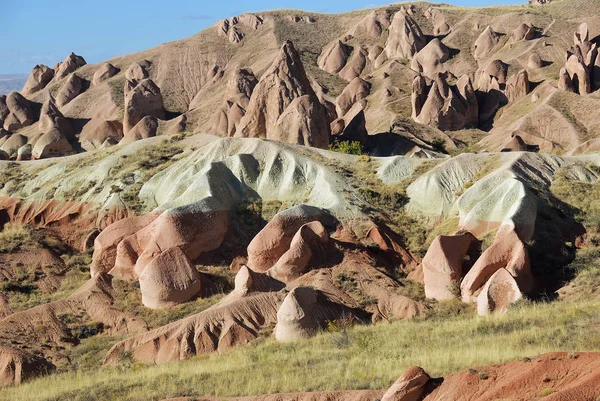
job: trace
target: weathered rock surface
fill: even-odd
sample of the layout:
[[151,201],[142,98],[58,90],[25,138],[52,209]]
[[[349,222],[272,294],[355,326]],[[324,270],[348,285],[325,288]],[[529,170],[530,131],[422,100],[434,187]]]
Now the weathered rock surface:
[[0,345],[0,383],[7,385],[17,385],[34,378],[52,373],[55,367],[43,358],[34,355],[22,350]]
[[522,70],[509,78],[506,82],[505,94],[509,102],[515,102],[520,100],[529,94],[530,88],[529,76],[526,70]]
[[473,56],[477,59],[481,59],[487,57],[500,41],[498,34],[489,26],[480,34],[474,45]]
[[414,366],[407,369],[385,393],[381,399],[381,401],[416,401],[420,400],[426,386],[431,378],[423,369],[417,366]]
[[159,87],[150,79],[144,79],[137,83],[130,81],[126,82],[125,97],[125,114],[123,124],[124,134],[128,132],[140,122],[145,116],[160,118],[164,118],[165,113],[164,109],[163,98]]
[[377,59],[376,66],[380,65],[388,59],[403,58],[410,59],[424,47],[427,42],[425,36],[418,25],[408,14],[405,9],[396,13],[393,18],[389,30],[389,35],[383,52]]
[[123,124],[119,121],[109,121],[98,118],[92,120],[84,126],[79,138],[82,148],[88,151],[118,144],[123,137]]
[[344,66],[345,66],[352,51],[351,47],[338,40],[325,49],[319,58],[318,61],[319,68],[330,73],[337,73],[341,71]]
[[486,315],[495,312],[506,312],[512,303],[516,302],[523,297],[518,285],[513,276],[506,269],[502,268],[492,275],[483,288],[477,298],[477,311],[479,315]]
[[65,82],[58,93],[56,97],[56,103],[59,107],[65,105],[81,94],[86,88],[87,84],[84,80],[77,75],[73,73],[69,77]]
[[477,240],[471,233],[467,233],[450,236],[438,236],[431,244],[422,262],[422,267],[424,275],[424,281],[426,297],[438,300],[446,300],[456,298],[458,294],[459,285],[460,281],[464,274],[463,267],[464,262],[470,248]]
[[40,90],[45,88],[50,82],[54,76],[54,70],[43,64],[37,64],[32,70],[21,92],[25,96],[29,96],[34,93]]
[[38,159],[63,156],[70,154],[73,150],[72,146],[64,135],[57,129],[54,128],[45,133],[36,141],[32,151],[33,158]]
[[116,75],[121,71],[110,63],[106,62],[101,65],[95,72],[92,81],[92,85],[96,86]]
[[27,126],[32,125],[35,121],[35,117],[31,102],[17,92],[12,92],[7,96],[5,102],[8,113],[4,112],[2,113],[7,115],[4,119],[4,129],[8,131],[14,131]]
[[[269,69],[265,72],[254,89],[245,115],[241,120],[235,134],[239,137],[255,137],[279,140],[282,134],[281,128],[291,129],[284,138],[293,141],[309,137],[308,141],[320,146],[325,143],[324,137],[329,137],[329,125],[321,126],[324,121],[325,112],[310,84],[299,56],[292,43],[288,41],[284,45]],[[294,102],[297,99],[305,96],[304,99]],[[280,120],[281,116],[288,121]],[[312,132],[317,128],[319,132]],[[290,111],[285,110],[291,106]]]
[[64,78],[86,64],[86,62],[84,58],[78,55],[71,53],[63,62],[59,63],[55,69],[55,73],[53,81],[57,81]]

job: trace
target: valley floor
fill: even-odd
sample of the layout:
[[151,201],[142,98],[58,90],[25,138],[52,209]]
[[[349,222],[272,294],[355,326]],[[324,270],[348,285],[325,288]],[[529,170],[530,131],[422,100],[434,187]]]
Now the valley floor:
[[[158,400],[182,396],[214,396],[218,397],[327,390],[386,389],[410,365],[419,365],[433,376],[445,375],[459,370],[531,357],[544,353],[562,351],[569,352],[600,351],[600,300],[588,300],[583,302],[519,303],[507,314],[482,317],[454,302],[438,305],[435,313],[425,318],[368,326],[349,327],[332,323],[327,331],[311,339],[289,344],[278,343],[272,338],[262,337],[249,345],[218,354],[208,355],[172,364],[146,367],[140,364],[123,362],[117,367],[100,367],[83,371],[53,375],[18,386],[0,389],[0,400],[22,401],[31,400],[128,400]],[[89,340],[103,342],[100,337]]]

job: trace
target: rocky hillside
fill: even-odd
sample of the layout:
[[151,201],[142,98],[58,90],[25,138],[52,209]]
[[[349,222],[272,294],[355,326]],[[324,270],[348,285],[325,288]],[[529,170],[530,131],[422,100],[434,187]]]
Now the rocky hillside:
[[[91,378],[71,383],[73,390],[44,390],[44,380],[99,375],[125,381],[145,371],[161,397],[259,395],[245,382],[221,391],[170,387],[152,379],[149,365],[217,363],[238,348],[291,346],[330,334],[341,350],[348,332],[367,324],[376,333],[384,323],[411,320],[428,328],[456,324],[458,336],[474,336],[473,354],[492,346],[483,329],[465,330],[473,322],[491,322],[493,329],[523,335],[528,328],[492,323],[518,309],[525,320],[541,307],[556,312],[571,342],[531,340],[538,352],[600,351],[596,306],[600,290],[600,166],[598,118],[600,79],[600,3],[590,0],[555,0],[510,7],[465,8],[418,2],[335,15],[282,10],[231,17],[192,37],[92,66],[75,53],[53,67],[35,65],[22,90],[0,97],[0,381],[8,385],[29,384],[0,390],[7,399],[66,399],[83,399],[94,392]],[[412,367],[383,396],[382,400],[502,399],[535,399],[556,379],[547,399],[588,400],[600,395],[595,371],[600,355],[593,353],[557,354],[455,374],[469,364],[446,362],[445,379],[432,379],[422,368]],[[341,390],[333,393],[279,395],[272,399],[381,399],[377,368],[361,374],[370,381],[328,385],[316,377],[314,386],[275,383],[264,391]],[[107,399],[149,399],[137,390],[117,387],[104,393]],[[509,346],[491,356],[467,360],[484,364],[515,361]],[[580,312],[563,312],[585,300]],[[539,330],[561,330],[544,321]]]

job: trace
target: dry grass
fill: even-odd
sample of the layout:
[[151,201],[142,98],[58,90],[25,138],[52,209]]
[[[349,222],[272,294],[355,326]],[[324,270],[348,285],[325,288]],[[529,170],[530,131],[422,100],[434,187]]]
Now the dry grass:
[[170,397],[192,395],[230,396],[285,392],[346,389],[379,389],[388,387],[406,367],[417,364],[436,376],[482,365],[521,359],[525,357],[553,351],[600,351],[600,334],[594,326],[600,322],[600,302],[587,301],[583,303],[521,304],[506,315],[480,318],[469,314],[451,318],[435,317],[424,320],[402,321],[374,326],[357,326],[343,332],[321,334],[312,339],[289,344],[280,344],[269,338],[261,338],[247,347],[242,347],[220,354],[207,355],[183,362],[158,366],[129,365],[118,368],[103,368],[87,373],[66,373],[36,380],[17,387],[0,389],[0,398],[14,401],[39,400],[159,400]]

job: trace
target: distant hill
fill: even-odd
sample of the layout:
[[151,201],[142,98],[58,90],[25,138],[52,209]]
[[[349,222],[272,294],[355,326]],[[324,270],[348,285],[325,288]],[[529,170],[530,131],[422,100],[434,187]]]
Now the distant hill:
[[14,91],[20,91],[25,83],[27,79],[27,74],[15,74],[11,75],[7,74],[0,74],[0,94],[7,94]]

